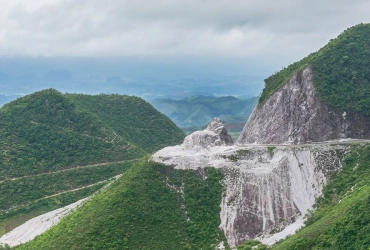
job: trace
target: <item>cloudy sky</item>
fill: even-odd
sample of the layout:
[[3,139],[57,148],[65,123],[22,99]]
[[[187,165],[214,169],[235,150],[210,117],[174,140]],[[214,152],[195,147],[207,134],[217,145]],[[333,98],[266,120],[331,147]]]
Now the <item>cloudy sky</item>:
[[159,57],[186,56],[243,58],[285,62],[292,62],[320,48],[346,28],[361,22],[370,22],[370,1],[366,0],[202,0],[54,0],[0,0],[0,56],[154,56]]

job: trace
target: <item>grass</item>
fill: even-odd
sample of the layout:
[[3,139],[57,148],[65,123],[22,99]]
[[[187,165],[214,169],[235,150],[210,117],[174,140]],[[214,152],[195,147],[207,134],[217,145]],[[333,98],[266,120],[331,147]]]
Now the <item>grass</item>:
[[84,168],[77,168],[66,171],[48,174],[25,177],[20,179],[4,181],[0,183],[0,210],[6,211],[16,206],[24,205],[41,198],[62,192],[82,187],[106,180],[122,173],[132,166],[136,161],[129,161],[120,163]]
[[138,249],[214,249],[219,242],[226,239],[218,227],[220,223],[220,203],[223,191],[221,183],[222,173],[213,168],[202,170],[175,170],[171,167],[167,167],[156,163],[150,162],[146,158],[125,172],[122,178],[100,193],[76,211],[62,220],[58,225],[29,243],[22,245],[18,249]]
[[[41,212],[50,211],[54,206],[46,206],[40,210],[39,207],[27,210],[25,214],[16,213],[11,215],[17,208],[29,206],[48,196],[55,196],[62,193],[81,188],[88,190],[87,186],[102,182],[126,171],[135,161],[148,153],[169,145],[176,144],[183,140],[184,134],[174,123],[143,100],[137,97],[118,95],[100,95],[96,96],[69,94],[63,94],[53,89],[46,89],[18,99],[5,105],[0,110],[0,179],[0,212],[4,212],[4,216],[0,217],[1,228],[9,228],[32,216]],[[82,197],[69,198],[71,203]]]
[[42,199],[17,208],[0,214],[0,237],[5,234],[29,220],[35,217],[48,212],[67,205],[91,195],[103,187],[105,183],[100,184],[75,191],[61,194],[53,197]]

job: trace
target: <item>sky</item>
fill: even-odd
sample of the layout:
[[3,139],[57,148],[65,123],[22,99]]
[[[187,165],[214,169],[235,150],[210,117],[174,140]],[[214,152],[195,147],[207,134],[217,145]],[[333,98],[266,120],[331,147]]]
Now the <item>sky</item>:
[[133,57],[177,58],[186,57],[223,58],[263,63],[281,66],[298,60],[323,46],[331,39],[347,28],[361,22],[365,23],[370,22],[370,1],[365,0],[198,0],[50,0],[0,0],[0,57],[17,56],[76,57],[110,57],[114,56]]

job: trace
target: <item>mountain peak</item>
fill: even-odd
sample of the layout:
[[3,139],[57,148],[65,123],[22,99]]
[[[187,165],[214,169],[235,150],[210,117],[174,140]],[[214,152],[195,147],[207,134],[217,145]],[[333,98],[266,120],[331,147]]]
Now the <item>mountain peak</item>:
[[265,87],[260,97],[259,104],[254,110],[238,140],[238,144],[248,144],[253,143],[264,144],[289,143],[298,144],[350,138],[357,139],[370,139],[370,133],[368,129],[370,123],[370,95],[365,93],[370,93],[370,24],[359,24],[343,32],[318,51],[276,73],[265,80]]
[[288,66],[265,79],[265,87],[260,97],[259,102],[260,106],[264,104],[269,98],[291,79],[294,75],[308,67],[312,68],[313,81],[318,93],[320,100],[327,105],[332,107],[370,115],[370,95],[366,95],[370,90],[370,71],[368,70],[370,62],[370,24],[359,24],[347,29],[336,38],[330,40],[330,42],[316,52],[310,54],[306,57]]

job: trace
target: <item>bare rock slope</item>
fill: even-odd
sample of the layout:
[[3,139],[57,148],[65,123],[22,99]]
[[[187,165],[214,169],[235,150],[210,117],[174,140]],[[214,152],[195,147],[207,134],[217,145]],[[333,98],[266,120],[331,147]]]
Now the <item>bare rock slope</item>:
[[[348,144],[289,145],[280,145],[275,147],[251,145],[247,146],[232,145],[219,120],[214,120],[206,130],[196,132],[186,137],[183,144],[177,146],[164,148],[153,155],[151,160],[172,166],[176,169],[197,169],[211,166],[220,169],[224,173],[223,184],[225,188],[222,196],[220,217],[221,221],[220,227],[224,232],[230,247],[236,246],[247,240],[262,236],[261,240],[267,244],[272,244],[278,240],[292,233],[303,224],[303,217],[321,194],[330,172],[341,168],[341,161],[349,148]],[[220,133],[226,139],[220,140]],[[281,231],[278,236],[273,233],[277,231]],[[288,226],[295,222],[299,223],[294,226]]]
[[249,118],[237,142],[239,144],[248,144],[252,143],[261,144],[269,144],[290,143],[295,144],[349,138],[354,138],[359,139],[370,138],[370,117],[356,113],[331,108],[320,101],[313,80],[312,68],[308,67],[303,70],[298,72],[284,85],[277,91],[262,105],[257,106]]
[[193,133],[186,137],[182,145],[187,149],[191,149],[197,146],[204,148],[207,148],[217,146],[224,146],[233,145],[234,141],[228,133],[222,122],[218,118],[214,118],[204,131],[197,131]]
[[[220,227],[223,231],[230,247],[234,247],[250,239],[257,238],[263,242],[270,245],[294,232],[303,225],[303,217],[315,202],[316,198],[322,195],[322,191],[332,171],[336,171],[342,168],[341,162],[350,150],[350,144],[341,139],[353,138],[360,139],[370,138],[370,117],[332,108],[324,104],[319,98],[313,80],[312,68],[308,67],[297,73],[262,105],[256,107],[249,119],[236,145],[221,143],[209,137],[206,130],[197,132],[187,137],[182,145],[162,149],[152,156],[152,160],[173,166],[178,169],[194,169],[212,166],[221,169],[224,174],[223,183],[225,188],[222,196],[220,217],[221,221]],[[315,144],[305,144],[311,142],[324,142]],[[265,144],[276,144],[274,147]]]
[[63,218],[72,212],[84,202],[89,198],[85,198],[69,205],[38,216],[30,220],[8,233],[4,235],[0,238],[0,244],[7,244],[12,247],[25,243],[33,239],[37,236],[43,233],[50,228],[58,223]]
[[[327,181],[330,172],[341,168],[341,160],[349,149],[349,145],[324,145],[284,145],[273,147],[252,145],[248,146],[216,146],[201,150],[197,146],[191,149],[187,149],[182,145],[164,148],[153,155],[151,160],[172,166],[176,169],[197,169],[211,166],[220,169],[224,174],[223,182],[224,192],[222,196],[220,217],[221,221],[220,227],[223,231],[230,247],[234,247],[247,240],[262,236],[260,240],[267,244],[272,244],[290,234],[303,225],[303,217],[312,206],[316,198],[322,194],[322,190]],[[278,236],[273,233],[277,231],[281,231]],[[295,221],[299,224],[291,226]]]

